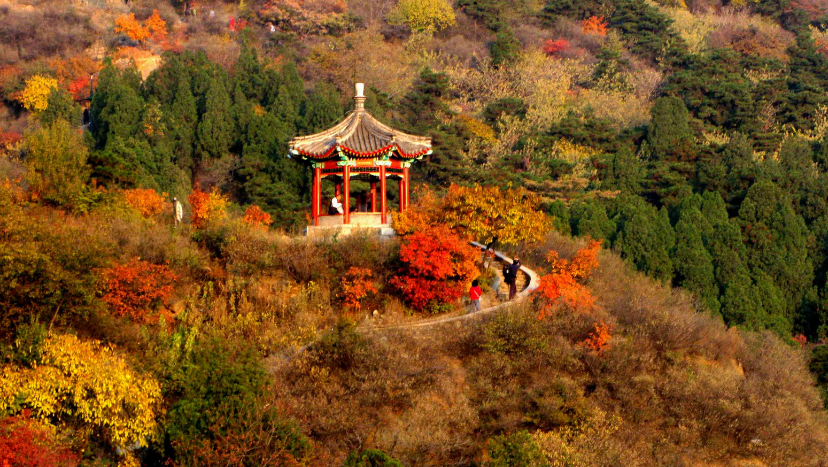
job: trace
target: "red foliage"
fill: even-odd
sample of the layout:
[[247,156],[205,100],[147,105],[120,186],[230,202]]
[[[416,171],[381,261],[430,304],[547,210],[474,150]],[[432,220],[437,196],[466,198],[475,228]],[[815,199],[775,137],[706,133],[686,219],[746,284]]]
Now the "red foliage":
[[250,205],[245,211],[243,221],[255,229],[266,230],[273,221],[271,216],[256,205]]
[[446,226],[433,226],[414,233],[404,239],[401,247],[400,256],[404,265],[398,276],[391,279],[391,284],[399,289],[407,300],[415,309],[422,310],[432,304],[442,304],[454,302],[464,294],[466,284],[477,272],[475,261],[477,257],[477,251]]
[[102,298],[116,316],[126,316],[137,322],[143,323],[147,322],[147,315],[150,310],[163,304],[167,301],[173,290],[173,285],[178,276],[166,265],[156,265],[136,258],[125,264],[113,267],[105,271],[104,275],[107,282],[107,292]]
[[544,42],[542,47],[544,52],[549,56],[554,56],[564,52],[568,51],[571,45],[569,41],[565,39],[559,39],[555,40],[549,39]]
[[801,347],[807,344],[807,337],[802,334],[800,334],[793,337],[793,340],[800,344]]
[[20,133],[8,131],[8,132],[4,131],[0,131],[0,148],[7,148],[14,144],[15,144],[22,140],[22,136]]
[[577,252],[571,261],[559,259],[556,251],[550,251],[546,259],[552,264],[551,273],[543,276],[537,290],[545,303],[539,314],[541,319],[551,314],[557,304],[561,302],[576,312],[591,309],[595,304],[595,299],[586,287],[579,282],[585,281],[598,265],[597,258],[602,241],[590,241],[587,246]]
[[372,280],[372,270],[364,268],[351,267],[341,281],[342,290],[338,297],[342,298],[347,308],[357,311],[361,310],[361,300],[366,297],[369,293],[377,293],[378,291]]
[[79,457],[66,446],[56,440],[53,432],[48,428],[37,423],[29,418],[28,411],[24,411],[22,415],[0,419],[0,467],[72,467],[78,465]]
[[610,347],[611,334],[612,330],[612,326],[606,324],[603,320],[595,324],[595,328],[582,343],[583,346],[600,355],[601,354]]
[[587,34],[595,34],[603,36],[606,36],[608,31],[608,23],[604,20],[604,16],[592,16],[588,18],[583,20],[581,24],[582,26],[582,31]]

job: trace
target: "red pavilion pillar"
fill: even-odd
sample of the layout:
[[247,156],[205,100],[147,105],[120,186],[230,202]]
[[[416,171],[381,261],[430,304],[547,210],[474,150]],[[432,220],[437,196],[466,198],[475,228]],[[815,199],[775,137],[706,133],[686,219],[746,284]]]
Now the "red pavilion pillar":
[[312,212],[313,226],[319,226],[319,221],[321,202],[321,168],[314,168],[313,171],[312,198]]
[[404,203],[404,209],[407,209],[409,204],[409,197],[410,189],[409,185],[410,183],[409,174],[409,170],[408,166],[403,168],[404,188],[404,193],[403,197]]
[[376,205],[376,182],[371,182],[370,186],[371,204],[371,211],[372,213],[377,212]]
[[401,213],[404,211],[405,207],[405,198],[404,194],[405,190],[405,181],[403,176],[401,176],[399,180],[399,212]]
[[336,183],[335,186],[335,196],[337,199],[337,200],[341,202],[341,185],[340,183]]
[[343,205],[344,213],[343,224],[350,224],[350,166],[346,165],[343,168]]
[[380,189],[381,193],[380,200],[381,221],[382,225],[387,223],[387,212],[386,189],[386,168],[383,164],[379,167],[380,177]]

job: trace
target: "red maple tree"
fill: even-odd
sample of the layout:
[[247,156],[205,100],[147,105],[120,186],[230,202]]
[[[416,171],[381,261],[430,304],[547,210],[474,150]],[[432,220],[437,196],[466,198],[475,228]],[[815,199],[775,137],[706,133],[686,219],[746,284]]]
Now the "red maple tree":
[[406,300],[417,310],[423,310],[430,306],[454,302],[461,297],[469,280],[478,273],[475,261],[477,257],[477,251],[446,226],[433,226],[412,234],[404,239],[400,252],[400,258],[403,264],[399,275],[391,279],[391,284],[401,291]]
[[28,411],[23,411],[21,415],[0,419],[0,467],[72,467],[78,465],[79,456],[72,452],[71,449],[58,441],[53,431],[31,419]]
[[135,258],[127,263],[110,268],[104,272],[107,292],[102,298],[116,316],[125,316],[130,318],[134,321],[142,323],[147,321],[149,311],[166,303],[173,290],[173,285],[178,276],[167,266],[154,264]]

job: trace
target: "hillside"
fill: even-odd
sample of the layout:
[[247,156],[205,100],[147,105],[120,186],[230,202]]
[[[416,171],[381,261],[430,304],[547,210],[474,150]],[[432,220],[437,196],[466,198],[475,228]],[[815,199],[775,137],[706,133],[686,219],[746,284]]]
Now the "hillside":
[[[828,0],[261,0],[0,0],[0,342],[4,367],[0,389],[0,465],[478,465],[824,465],[828,378]],[[368,111],[399,130],[432,137],[433,151],[411,167],[413,204],[393,221],[399,237],[383,242],[362,236],[310,242],[300,235],[310,216],[311,182],[308,167],[286,156],[290,138],[327,129],[353,109],[353,83],[366,82]],[[379,323],[407,323],[464,314],[470,282],[479,278],[486,303],[493,303],[499,268],[485,269],[469,241],[493,242],[544,276],[533,298],[490,318],[414,332],[368,329]],[[184,205],[184,226],[172,225],[173,197]],[[389,210],[397,210],[401,196],[393,182],[388,190]],[[321,185],[324,204],[335,195],[332,182]],[[364,194],[370,183],[354,179],[350,191]]]
[[[127,399],[117,412],[107,411],[88,419],[64,410],[58,401],[47,420],[61,420],[57,434],[43,437],[65,461],[38,465],[74,465],[79,452],[82,466],[121,458],[111,449],[119,444],[113,432],[124,415],[148,417],[152,443],[130,454],[147,466],[169,459],[181,465],[342,465],[350,452],[385,453],[407,465],[825,465],[828,433],[822,402],[807,369],[807,352],[766,332],[738,331],[695,311],[692,297],[633,272],[615,253],[603,252],[585,286],[595,299],[594,306],[551,302],[553,312],[538,320],[546,302],[540,297],[482,320],[410,331],[371,332],[357,326],[369,309],[380,311],[367,321],[392,320],[408,308],[386,278],[398,268],[400,242],[357,236],[335,241],[309,242],[255,229],[234,215],[201,230],[173,230],[163,218],[143,218],[116,197],[81,218],[34,205],[14,205],[2,204],[4,326],[16,319],[16,338],[7,349],[2,410],[28,405],[26,398],[11,402],[19,376],[54,395],[63,393],[61,378],[44,380],[50,367],[63,368],[63,377],[86,385],[84,371],[127,373],[149,389],[142,407]],[[547,251],[570,259],[585,244],[554,233],[524,253],[525,262],[548,272]],[[361,298],[361,314],[344,303],[342,292],[352,268],[371,269],[377,292]],[[6,418],[0,428],[0,443],[24,443],[10,434],[36,428],[37,404],[32,415]],[[96,366],[95,350],[81,347],[94,339],[110,343],[126,366]],[[162,288],[172,285],[149,309],[141,309],[141,286]],[[86,355],[86,370],[64,368],[53,354],[61,348],[65,356]],[[593,343],[596,322],[607,326],[608,334]],[[141,282],[130,282],[126,267],[140,271]],[[83,399],[94,408],[96,387]],[[118,402],[120,386],[114,385],[108,397]],[[139,270],[146,264],[166,265],[162,270]],[[75,333],[81,340],[62,342]]]

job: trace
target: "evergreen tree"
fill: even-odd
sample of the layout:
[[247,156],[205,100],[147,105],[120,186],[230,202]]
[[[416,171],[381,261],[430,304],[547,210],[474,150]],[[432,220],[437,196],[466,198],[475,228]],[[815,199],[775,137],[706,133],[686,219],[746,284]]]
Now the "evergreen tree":
[[757,284],[762,280],[768,282],[782,292],[782,300],[785,305],[783,317],[792,322],[802,302],[803,298],[813,282],[814,266],[808,255],[809,233],[802,218],[795,213],[789,199],[771,182],[761,181],[752,186],[739,211],[739,220],[747,247],[747,260],[752,274]]
[[324,82],[320,82],[315,87],[313,91],[305,102],[302,114],[304,118],[304,130],[308,133],[312,133],[323,130],[338,121],[343,115],[343,110],[339,94],[334,86]]
[[197,129],[197,153],[201,159],[213,158],[218,159],[226,155],[233,141],[234,124],[231,120],[229,111],[231,107],[231,101],[222,79],[214,79],[210,83],[205,102],[205,110]]
[[631,194],[640,194],[642,190],[641,183],[645,173],[643,165],[635,156],[629,147],[624,146],[609,159],[606,172],[601,185],[603,189],[616,190]]
[[671,56],[681,56],[685,54],[686,46],[670,26],[674,22],[655,7],[642,0],[617,0],[612,14],[609,19],[609,25],[620,32],[623,39],[629,43],[631,52],[653,61],[664,59]]
[[693,146],[693,135],[689,123],[689,114],[681,99],[674,97],[663,97],[656,100],[651,111],[652,118],[647,136],[647,142],[655,158],[662,160],[684,161],[691,160],[696,156]]
[[241,90],[246,98],[256,103],[260,103],[264,100],[267,83],[267,79],[255,48],[251,48],[247,40],[242,41],[240,53],[235,66],[234,77],[234,88],[238,86]]
[[699,295],[702,301],[709,310],[715,313],[720,312],[720,304],[718,300],[719,291],[715,280],[713,260],[710,254],[707,250],[703,239],[702,226],[699,221],[704,218],[696,206],[683,206],[680,211],[680,217],[675,227],[676,245],[672,255],[672,259],[675,266],[675,283]]
[[511,64],[515,62],[520,52],[521,44],[510,27],[503,27],[497,32],[495,41],[490,44],[490,52],[493,66],[498,67]]
[[48,126],[58,120],[64,120],[72,126],[76,126],[81,124],[82,109],[75,102],[72,96],[66,90],[54,88],[49,96],[47,103],[47,108],[39,115],[38,119],[42,125]]
[[670,224],[666,209],[659,212],[653,207],[638,199],[621,196],[617,201],[620,206],[619,212],[614,218],[618,227],[617,233],[613,245],[623,256],[640,270],[662,281],[670,281],[673,276],[673,263],[670,257],[670,252],[673,248],[675,243],[675,233]]
[[166,126],[169,133],[168,137],[177,165],[187,173],[191,173],[194,168],[194,148],[196,141],[196,131],[198,123],[198,118],[195,98],[192,94],[189,75],[178,82],[178,89],[169,111],[165,113]]
[[572,234],[578,236],[609,240],[614,236],[616,226],[614,222],[608,218],[606,209],[603,204],[596,200],[592,199],[584,202],[574,202],[570,211],[570,222]]

